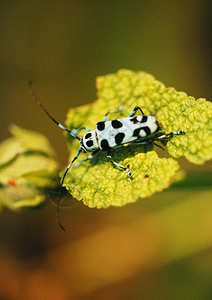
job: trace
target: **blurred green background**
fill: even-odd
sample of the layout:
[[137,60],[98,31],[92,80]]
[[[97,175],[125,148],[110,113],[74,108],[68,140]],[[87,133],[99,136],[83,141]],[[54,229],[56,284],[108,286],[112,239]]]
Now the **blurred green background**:
[[[49,111],[60,123],[64,122],[68,108],[92,102],[96,99],[95,78],[124,68],[147,71],[166,84],[195,97],[204,97],[210,101],[212,97],[212,61],[211,57],[212,43],[211,1],[202,0],[140,1],[136,0],[114,1],[90,1],[86,0],[70,1],[29,1],[23,0],[9,1],[1,0],[0,6],[0,140],[10,137],[8,127],[11,123],[43,133],[47,136],[57,151],[60,162],[64,167],[67,163],[68,153],[62,132],[45,116],[29,94],[27,84],[31,78],[34,82],[34,91]],[[0,223],[0,299],[7,299],[55,299],[212,299],[212,209],[211,198],[212,194],[210,186],[191,186],[172,189],[119,209],[115,208],[100,211],[89,209],[81,204],[62,211],[61,216],[67,230],[64,234],[58,227],[55,221],[55,207],[50,201],[42,210],[20,214],[6,211],[2,213]],[[200,181],[202,172],[212,172],[211,162],[201,166],[193,166],[180,160],[182,167],[191,172],[199,174]]]

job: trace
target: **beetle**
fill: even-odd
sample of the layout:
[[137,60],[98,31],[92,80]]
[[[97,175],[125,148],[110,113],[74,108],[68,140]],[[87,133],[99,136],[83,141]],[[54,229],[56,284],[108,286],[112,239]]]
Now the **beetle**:
[[[63,175],[58,193],[57,212],[57,219],[60,226],[64,231],[65,229],[61,224],[59,218],[60,195],[64,181],[68,171],[79,156],[81,152],[88,153],[92,152],[87,158],[75,164],[75,167],[77,167],[87,160],[89,160],[100,151],[105,151],[108,161],[112,163],[113,165],[126,171],[131,180],[132,178],[132,173],[128,168],[112,160],[111,155],[111,150],[122,146],[122,145],[131,143],[138,144],[146,144],[163,139],[169,136],[180,135],[184,134],[184,131],[176,131],[165,134],[162,133],[156,137],[152,137],[152,135],[161,130],[163,126],[154,116],[145,115],[141,108],[137,106],[131,111],[128,117],[112,120],[108,120],[108,115],[122,110],[124,105],[122,104],[118,109],[110,111],[105,115],[104,120],[97,123],[95,131],[86,127],[82,127],[78,129],[74,129],[70,130],[58,122],[52,117],[39,100],[33,91],[31,86],[33,82],[29,82],[29,89],[31,94],[38,104],[47,115],[57,126],[66,131],[74,138],[79,140],[80,149],[74,157],[66,169]],[[88,132],[81,137],[76,136],[82,129]],[[141,115],[135,116],[137,111],[141,111]]]

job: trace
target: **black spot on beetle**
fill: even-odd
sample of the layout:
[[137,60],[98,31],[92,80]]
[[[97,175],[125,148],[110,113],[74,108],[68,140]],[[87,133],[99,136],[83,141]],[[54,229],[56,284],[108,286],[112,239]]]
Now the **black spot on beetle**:
[[130,121],[134,124],[137,124],[138,122],[137,117],[133,117],[131,119],[130,117]]
[[105,123],[103,120],[102,122],[98,122],[96,126],[97,126],[97,130],[102,131],[105,129]]
[[[144,117],[143,115],[140,121],[139,121],[137,117],[134,117],[129,120],[134,124],[143,123],[147,122],[148,116],[144,115]],[[140,116],[139,117],[140,119]]]
[[105,139],[104,139],[100,142],[100,146],[103,151],[109,150],[110,149],[108,141]]
[[90,138],[92,135],[91,133],[87,133],[85,136],[86,139]]
[[113,128],[116,129],[121,128],[123,126],[122,122],[121,122],[118,120],[113,120],[111,123]]
[[117,145],[121,144],[125,136],[125,134],[123,133],[118,133],[115,137],[115,141]]
[[92,147],[93,146],[93,142],[94,141],[90,140],[86,142],[86,144],[88,147]]
[[139,137],[139,135],[141,128],[138,128],[133,131],[133,136],[135,137]]
[[141,124],[142,123],[148,122],[147,121],[148,117],[146,115],[142,116]]
[[142,128],[145,132],[146,133],[146,137],[147,136],[151,135],[151,132],[149,127],[147,126],[146,126]]
[[133,135],[133,136],[138,137],[140,136],[140,131],[143,130],[146,134],[146,136],[149,136],[151,133],[150,129],[148,128],[150,127],[145,126],[144,127],[138,128],[134,130]]

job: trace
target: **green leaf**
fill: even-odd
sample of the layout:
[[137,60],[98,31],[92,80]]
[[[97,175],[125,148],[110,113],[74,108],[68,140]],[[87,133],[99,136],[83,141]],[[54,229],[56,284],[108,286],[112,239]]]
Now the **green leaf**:
[[21,128],[13,124],[13,125],[10,126],[10,131],[13,135],[13,137],[9,138],[1,143],[0,152],[0,168],[3,165],[8,163],[20,154],[34,152],[39,153],[43,155],[47,155],[52,157],[54,158],[56,157],[55,153],[46,137],[36,132]]
[[170,154],[175,157],[180,157],[184,156],[191,162],[197,164],[202,164],[206,161],[212,159],[212,103],[202,98],[196,100],[192,97],[188,96],[183,92],[178,92],[173,88],[166,88],[162,83],[158,81],[152,76],[144,72],[134,72],[127,70],[121,70],[116,74],[111,74],[104,77],[97,78],[98,97],[108,104],[107,99],[112,103],[123,102],[129,104],[130,110],[136,105],[141,107],[146,115],[152,115],[156,113],[157,120],[163,124],[163,131],[166,133],[179,130],[185,131],[186,135],[172,138],[167,144],[167,148]]
[[0,145],[0,200],[3,205],[11,209],[16,210],[27,208],[33,208],[42,204],[47,198],[46,190],[53,188],[57,185],[56,178],[59,168],[59,167],[55,154],[48,140],[41,134],[21,128],[15,125],[11,126],[12,137],[4,141]]
[[[66,123],[67,127],[71,129],[76,129],[82,127],[87,127],[94,130],[97,122],[103,120],[106,113],[111,110],[118,109],[123,102],[125,108],[120,112],[109,115],[109,118],[114,119],[128,116],[135,106],[140,106],[146,115],[156,115],[157,120],[163,125],[162,132],[167,133],[174,131],[183,130],[187,134],[179,136],[174,136],[161,141],[167,148],[170,155],[174,157],[180,157],[185,156],[189,161],[197,164],[201,164],[212,158],[212,104],[204,99],[195,100],[193,97],[188,97],[184,92],[178,92],[173,88],[166,88],[162,83],[158,81],[151,75],[144,72],[135,72],[128,70],[121,70],[114,74],[98,77],[96,82],[98,93],[98,100],[91,104],[75,108],[69,110]],[[90,160],[85,162],[81,166],[71,169],[68,173],[64,185],[74,197],[91,207],[96,207],[121,206],[130,202],[134,202],[140,197],[145,197],[150,196],[157,191],[161,191],[169,186],[172,177],[179,168],[178,163],[171,158],[167,158],[159,159],[152,145],[135,145],[131,144],[112,151],[112,159],[121,165],[128,166],[133,175],[133,180],[130,180],[127,172],[113,166],[107,161],[105,152],[99,153]],[[67,135],[72,160],[79,148],[79,144],[78,140],[74,139],[69,135]],[[82,154],[80,159],[85,159],[88,154]]]
[[128,165],[133,174],[133,180],[130,179],[126,171],[121,170],[112,166],[107,160],[104,153],[100,153],[94,158],[92,162],[87,162],[70,172],[66,181],[66,187],[72,187],[70,191],[75,198],[79,199],[83,199],[83,202],[90,207],[105,208],[111,205],[116,206],[122,206],[130,202],[134,202],[140,197],[146,197],[150,196],[157,191],[160,191],[168,187],[170,183],[170,179],[178,168],[178,163],[172,159],[160,159],[155,152],[151,150],[151,146],[145,146],[141,147],[137,146],[126,146],[120,153],[118,149],[113,151],[113,159],[123,165]]

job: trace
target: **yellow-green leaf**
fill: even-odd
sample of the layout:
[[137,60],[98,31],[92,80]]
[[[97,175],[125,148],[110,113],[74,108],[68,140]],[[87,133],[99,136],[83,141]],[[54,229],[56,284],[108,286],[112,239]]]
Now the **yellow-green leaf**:
[[33,208],[42,204],[47,198],[47,190],[56,186],[56,176],[59,170],[59,166],[54,152],[48,140],[41,134],[21,128],[14,125],[10,128],[13,135],[14,136],[0,143],[0,201],[2,205],[14,210],[26,208]]
[[155,151],[151,150],[151,146],[146,146],[140,147],[135,145],[124,147],[121,152],[119,148],[113,151],[113,159],[123,165],[128,165],[133,174],[133,179],[131,180],[128,175],[127,172],[114,167],[107,161],[105,153],[100,153],[90,162],[86,162],[81,166],[72,170],[68,175],[65,184],[75,198],[79,199],[83,199],[83,202],[90,207],[105,208],[111,205],[116,206],[122,206],[128,203],[134,202],[140,197],[146,197],[150,196],[157,191],[161,191],[169,186],[170,182],[170,178],[174,175],[179,166],[177,162],[172,159],[159,159]]
[[[195,100],[193,97],[188,97],[184,92],[178,92],[173,88],[166,88],[162,83],[158,81],[151,75],[144,72],[135,72],[128,70],[120,70],[115,74],[111,74],[97,78],[98,100],[91,104],[68,110],[66,125],[71,129],[76,129],[82,127],[87,127],[95,131],[96,123],[103,120],[106,113],[111,110],[119,108],[121,104],[124,104],[124,109],[120,112],[109,115],[110,120],[128,116],[135,106],[140,106],[146,115],[156,115],[157,120],[163,125],[162,132],[167,133],[180,130],[184,131],[186,135],[174,136],[161,141],[167,148],[170,155],[174,157],[180,157],[185,156],[189,161],[197,164],[201,164],[212,158],[212,104],[204,99]],[[178,168],[178,163],[172,159],[159,159],[152,145],[131,145],[112,150],[112,159],[121,165],[128,166],[133,175],[133,180],[130,180],[127,172],[115,167],[108,162],[104,152],[98,154],[90,160],[85,162],[77,168],[72,168],[68,173],[64,184],[73,196],[79,200],[83,199],[83,202],[90,207],[107,207],[111,205],[117,206],[121,206],[127,203],[136,201],[140,197],[146,197],[169,186],[172,177]],[[79,144],[78,140],[74,139],[69,135],[65,135],[68,137],[71,160],[79,149]],[[85,159],[88,154],[82,154],[80,159]]]

